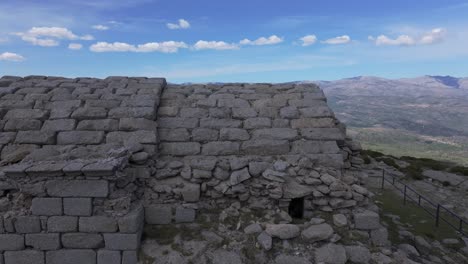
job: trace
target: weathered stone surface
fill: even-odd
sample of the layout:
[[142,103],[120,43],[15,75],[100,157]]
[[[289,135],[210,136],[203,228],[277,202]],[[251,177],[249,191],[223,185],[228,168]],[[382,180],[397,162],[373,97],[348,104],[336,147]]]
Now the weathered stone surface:
[[249,165],[249,171],[252,176],[258,176],[266,170],[271,164],[268,162],[250,162]]
[[129,131],[144,130],[150,131],[154,131],[157,129],[157,125],[155,121],[150,120],[143,118],[121,118],[118,126],[119,130]]
[[107,197],[109,190],[108,186],[108,182],[103,180],[70,180],[66,181],[60,180],[56,180],[52,181],[48,181],[46,184],[46,189],[48,194],[53,197]]
[[19,216],[14,223],[14,228],[15,226],[16,233],[22,234],[31,233],[37,233],[41,232],[41,226],[39,217],[35,216]]
[[104,233],[105,248],[111,250],[136,250],[139,248],[140,244],[140,234],[131,234],[111,233],[106,233],[105,235]]
[[116,232],[118,229],[117,220],[111,217],[101,216],[91,216],[89,217],[80,217],[79,220],[79,231],[82,232],[93,233]]
[[303,239],[304,239],[312,243],[318,241],[325,240],[329,238],[333,235],[333,229],[330,225],[323,223],[325,224],[313,225],[302,231],[301,235]]
[[118,222],[119,230],[120,233],[136,233],[141,231],[143,227],[144,221],[144,208],[141,206],[137,206],[139,207],[135,208],[126,215],[118,218]]
[[446,182],[453,186],[459,185],[462,182],[466,180],[466,177],[461,176],[456,174],[446,172],[431,170],[426,170],[422,172],[423,176],[424,176],[440,182],[442,183]]
[[252,118],[257,116],[257,111],[253,108],[232,108],[232,117],[236,119],[243,119]]
[[47,219],[47,226],[48,232],[52,233],[57,232],[63,233],[66,232],[76,232],[78,229],[78,217],[68,216],[52,216]]
[[12,251],[21,250],[25,248],[25,242],[24,235],[14,234],[0,234],[0,251]]
[[41,145],[48,144],[50,145],[55,143],[55,132],[49,131],[19,131],[16,136],[15,143],[24,144],[39,144]]
[[208,118],[202,118],[200,121],[200,127],[203,128],[221,129],[222,128],[240,128],[242,124],[242,121],[230,119],[226,119]]
[[64,233],[66,234],[62,234],[61,238],[62,244],[64,248],[77,249],[93,249],[102,247],[104,245],[104,241],[102,236],[101,234],[79,233]]
[[176,208],[175,217],[175,222],[178,223],[187,223],[194,222],[195,220],[196,212],[194,209],[181,207],[180,206]]
[[300,232],[300,230],[298,226],[291,224],[268,224],[267,223],[265,232],[269,235],[273,237],[277,237],[281,239],[290,239],[299,236]]
[[298,135],[297,130],[288,128],[273,128],[269,129],[258,129],[253,131],[253,137],[258,139],[262,139],[285,140],[290,140],[296,138]]
[[62,215],[62,199],[60,198],[35,198],[32,200],[32,204],[31,208],[32,214],[36,215],[51,216],[58,215]]
[[33,109],[11,109],[13,110],[9,110],[3,118],[4,119],[6,120],[11,119],[35,119],[42,120],[46,119],[49,113],[47,110]]
[[168,117],[162,117],[158,119],[157,124],[158,122],[158,127],[163,128],[194,128],[198,126],[198,119],[196,118],[180,118],[176,117],[172,118]]
[[198,184],[188,183],[184,183],[184,186],[181,191],[182,196],[185,202],[198,202],[200,198],[200,185]]
[[261,233],[263,230],[259,223],[253,223],[244,228],[244,233],[247,234],[252,234]]
[[21,251],[8,251],[4,253],[5,264],[45,264],[44,253],[43,251],[29,250],[25,250]]
[[113,131],[118,129],[119,124],[117,120],[113,119],[101,119],[97,120],[83,120],[78,123],[77,130],[90,131]]
[[220,131],[220,140],[236,141],[238,140],[240,141],[247,140],[251,137],[245,129],[233,128],[222,128]]
[[48,251],[46,253],[46,264],[63,264],[65,263],[70,264],[84,264],[82,263],[91,264],[96,264],[96,251],[89,249],[62,249],[64,250]]
[[3,128],[4,131],[12,131],[31,130],[40,130],[41,128],[42,123],[40,120],[30,119],[11,119],[7,120],[4,127]]
[[171,223],[172,219],[172,211],[171,207],[164,205],[152,205],[145,207],[145,220],[147,224],[167,224]]
[[60,240],[60,234],[58,233],[39,233],[35,234],[26,234],[25,237],[25,242],[26,246],[30,246],[34,249],[41,250],[56,250],[60,248],[61,247]]
[[344,133],[338,128],[303,128],[299,130],[301,134],[305,139],[314,140],[344,140],[345,138],[345,133]]
[[[174,129],[158,129],[158,134],[159,138],[162,142],[167,141],[177,142],[182,141],[182,142],[186,141],[190,141],[190,134],[187,128],[176,128]],[[195,141],[199,141],[199,139],[192,139]],[[206,134],[200,135],[206,137]]]
[[120,251],[106,250],[99,250],[97,253],[97,264],[117,264],[121,263],[121,253]]
[[82,145],[95,144],[99,144],[103,141],[104,137],[104,132],[100,131],[67,131],[63,132],[59,132],[57,136],[57,144],[62,145]]
[[246,154],[253,155],[277,155],[290,153],[289,152],[290,149],[288,140],[281,140],[259,139],[254,140],[246,141],[241,146],[242,151]]
[[232,172],[230,176],[230,180],[229,182],[231,186],[234,186],[241,183],[242,182],[251,178],[251,176],[248,169],[247,168],[243,168],[245,169],[234,171]]
[[45,121],[43,127],[42,125],[42,130],[47,131],[69,131],[74,129],[76,125],[76,120],[72,119],[58,119],[54,120],[47,120]]
[[347,225],[348,223],[346,216],[343,214],[334,214],[333,217],[333,223],[338,227],[342,227]]
[[63,198],[63,210],[65,215],[76,216],[91,216],[92,212],[92,199],[90,198]]
[[108,114],[109,119],[110,118],[144,118],[152,120],[154,120],[155,116],[155,108],[153,107],[118,107],[110,110]]
[[236,142],[224,141],[220,141],[216,142],[211,142],[204,144],[203,145],[202,150],[202,154],[205,155],[209,155],[213,156],[220,155],[230,155],[237,154],[239,151],[240,144]]
[[371,256],[370,251],[366,247],[360,246],[345,246],[346,253],[348,257],[348,260],[352,262],[353,263],[365,264],[369,263]]
[[192,130],[192,139],[195,141],[214,141],[218,140],[218,134],[219,134],[218,130],[206,128],[197,128]]
[[102,119],[106,117],[107,115],[107,111],[105,108],[99,107],[83,107],[76,109],[71,115],[72,118],[80,120],[89,119]]
[[161,154],[166,155],[182,156],[191,155],[195,155],[200,153],[200,149],[201,147],[199,143],[193,142],[180,142],[175,143],[162,143],[160,144],[160,148]]
[[246,119],[243,123],[245,124],[243,125],[245,129],[246,129],[267,128],[272,126],[271,119],[269,118],[264,117],[261,117],[257,118],[252,118]]
[[263,249],[268,251],[269,250],[272,248],[272,242],[273,244],[272,238],[270,235],[265,232],[261,232],[257,237],[257,240],[260,245]]
[[275,264],[312,264],[312,262],[311,262],[304,257],[294,256],[285,255],[281,254],[282,255],[278,255],[275,259]]
[[356,229],[366,230],[370,230],[377,229],[381,227],[380,222],[380,218],[378,214],[372,211],[366,210],[367,211],[355,212],[353,215]]
[[16,136],[16,132],[0,132],[0,143],[1,145],[5,145],[14,141]]
[[331,128],[335,126],[335,120],[331,118],[299,118],[301,119],[296,119],[291,121],[291,127],[296,129],[297,128]]
[[318,263],[341,264],[345,264],[347,260],[346,250],[343,246],[329,243],[315,250],[315,262]]
[[385,246],[390,245],[390,241],[388,239],[388,232],[387,228],[383,227],[382,228],[371,230],[371,232],[370,232],[372,244],[376,246]]
[[301,140],[293,142],[292,147],[292,152],[296,154],[316,154],[320,153],[333,154],[339,153],[340,150],[335,141],[312,141]]

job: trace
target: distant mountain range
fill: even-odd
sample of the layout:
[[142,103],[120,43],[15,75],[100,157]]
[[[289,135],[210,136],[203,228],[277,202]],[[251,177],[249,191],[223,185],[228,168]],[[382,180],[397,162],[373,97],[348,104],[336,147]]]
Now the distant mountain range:
[[455,160],[459,162],[468,164],[468,78],[458,78],[450,76],[424,76],[415,78],[393,79],[365,76],[361,76],[333,81],[311,81],[320,85],[326,94],[330,105],[339,119],[346,123],[349,128],[350,134],[359,139],[365,146],[395,155],[412,155],[416,156]]

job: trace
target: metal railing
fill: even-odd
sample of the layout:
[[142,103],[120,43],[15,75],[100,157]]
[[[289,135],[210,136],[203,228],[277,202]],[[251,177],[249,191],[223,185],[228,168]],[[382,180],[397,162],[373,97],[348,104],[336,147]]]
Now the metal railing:
[[[468,228],[468,222],[458,215],[442,205],[438,203],[435,203],[423,196],[415,190],[406,184],[397,179],[393,176],[387,173],[386,173],[385,169],[382,169],[382,176],[381,189],[384,189],[385,182],[391,183],[395,188],[403,194],[403,204],[406,204],[408,200],[409,200],[416,204],[430,215],[435,218],[435,226],[439,228],[440,220],[444,222],[454,229],[463,236],[468,237],[468,231],[464,229]],[[449,216],[453,219],[447,219],[443,216]]]

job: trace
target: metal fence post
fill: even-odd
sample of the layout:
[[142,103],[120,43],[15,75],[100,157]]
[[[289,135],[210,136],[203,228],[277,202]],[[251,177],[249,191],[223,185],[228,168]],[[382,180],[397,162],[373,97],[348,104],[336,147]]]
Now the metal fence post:
[[435,224],[437,228],[439,225],[440,208],[440,204],[437,205],[436,216],[436,222]]

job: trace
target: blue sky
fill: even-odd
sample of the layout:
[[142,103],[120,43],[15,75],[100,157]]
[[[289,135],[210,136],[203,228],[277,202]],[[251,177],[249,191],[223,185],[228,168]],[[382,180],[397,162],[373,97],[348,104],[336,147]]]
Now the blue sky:
[[371,75],[392,78],[411,77],[423,75],[441,75],[468,76],[468,1],[445,0],[405,1],[344,0],[310,1],[291,0],[287,1],[245,0],[230,1],[184,0],[104,0],[100,1],[78,0],[45,0],[41,1],[3,0],[0,4],[0,75],[25,75],[36,74],[73,77],[82,76],[106,77],[112,75],[147,76],[162,76],[173,82],[241,81],[256,82],[279,82],[301,80],[331,80],[362,75]]

